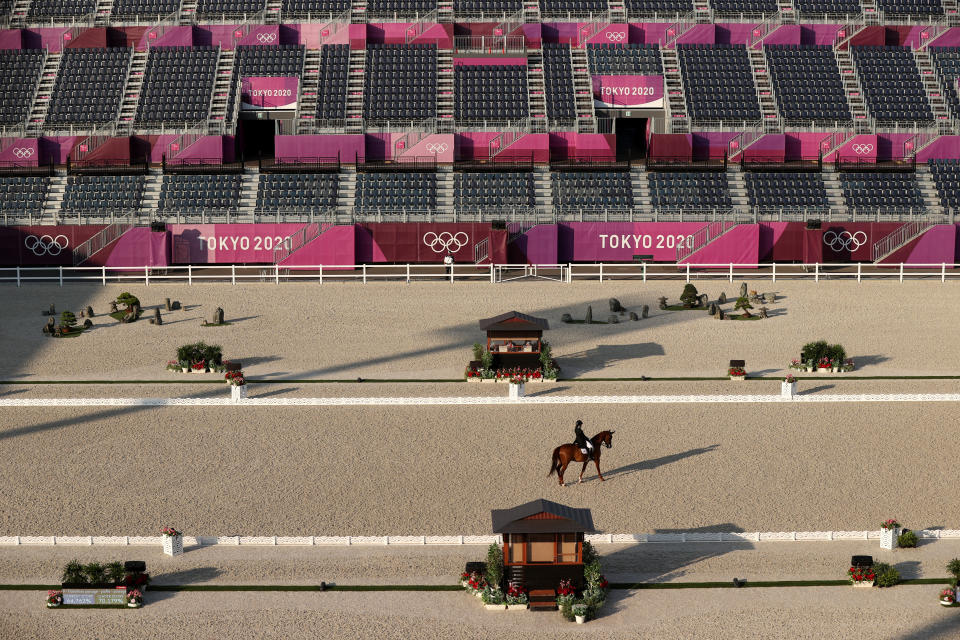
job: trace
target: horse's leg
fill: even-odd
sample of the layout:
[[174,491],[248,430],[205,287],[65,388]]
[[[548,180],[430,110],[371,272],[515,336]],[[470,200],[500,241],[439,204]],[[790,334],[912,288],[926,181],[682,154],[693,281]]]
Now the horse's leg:
[[586,458],[583,462],[583,464],[579,477],[578,483],[582,483],[583,475],[588,464],[590,460],[590,458]]
[[563,478],[563,475],[569,463],[569,460],[564,458],[561,455],[561,463],[558,469],[558,481],[560,486],[565,486]]
[[594,460],[599,478],[602,482],[604,479],[601,472],[600,473],[599,460],[599,455],[597,455],[594,459]]

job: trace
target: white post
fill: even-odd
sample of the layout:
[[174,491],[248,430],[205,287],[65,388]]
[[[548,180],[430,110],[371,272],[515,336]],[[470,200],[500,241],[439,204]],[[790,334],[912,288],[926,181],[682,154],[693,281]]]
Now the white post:
[[[491,262],[489,266],[490,283],[492,284],[495,283],[494,266],[495,265]],[[409,264],[408,267],[409,269]]]
[[775,262],[773,263],[772,264],[772,282],[776,282],[776,262]]
[[21,285],[20,267],[19,264],[16,268],[16,275],[17,287],[20,287]]
[[102,266],[102,285],[105,286],[106,284],[106,270],[105,266]]
[[690,283],[690,265],[688,262],[686,265],[686,283]]
[[145,286],[149,286],[149,267],[145,265],[144,269],[145,273]]
[[275,284],[279,284],[279,265],[275,263]]
[[733,279],[733,265],[731,262],[729,265],[729,282],[732,283]]
[[815,263],[815,282],[819,282],[819,263]]
[[406,281],[408,285],[410,282],[410,265],[408,262],[406,265]]
[[231,284],[235,286],[235,265],[231,265]]
[[902,284],[903,281],[904,269],[904,263],[901,262],[900,265],[899,280]]
[[858,262],[857,265],[857,282],[860,283],[861,281],[861,277],[862,263]]
[[646,283],[647,277],[647,269],[646,262],[642,262],[642,269],[643,275],[642,273],[643,282]]
[[450,270],[450,284],[454,283],[454,265],[452,264],[449,266]]
[[941,282],[944,283],[945,281],[945,263],[942,263],[941,274]]
[[367,276],[366,275],[366,265],[365,263],[362,267],[363,283],[366,284],[366,280]]
[[319,265],[319,283],[322,284],[323,282],[323,264]]
[[602,284],[603,279],[603,262],[599,263],[599,280]]
[[62,287],[63,285],[63,268],[61,265],[59,268],[59,286]]
[[192,285],[192,265],[188,265],[188,285]]

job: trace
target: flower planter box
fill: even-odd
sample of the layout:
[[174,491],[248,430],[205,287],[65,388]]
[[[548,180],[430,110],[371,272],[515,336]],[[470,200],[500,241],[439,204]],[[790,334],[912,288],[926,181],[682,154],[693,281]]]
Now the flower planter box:
[[[941,600],[939,601],[942,606],[949,607],[953,607],[954,605],[954,601],[952,600]],[[48,606],[50,606],[49,603]]]
[[898,547],[897,539],[902,529],[898,528],[881,528],[880,545],[882,549],[891,550]]
[[870,581],[865,580],[861,581],[853,581],[851,586],[858,588],[871,588],[875,585],[875,581]]
[[171,536],[163,535],[162,538],[163,553],[170,556],[177,556],[183,554],[183,535]]
[[817,372],[822,374],[827,373],[832,373],[832,367],[818,367]]
[[586,616],[575,616],[575,620],[577,624],[584,624],[586,621]]
[[485,604],[484,606],[486,610],[497,611],[506,611],[506,605],[502,604]]
[[242,400],[247,398],[247,385],[231,385],[231,397],[232,401],[236,403]]
[[524,611],[528,610],[528,604],[508,604],[505,608],[509,611]]
[[482,378],[479,380],[483,383],[487,383],[491,384],[496,382],[496,378]]
[[524,383],[518,384],[509,383],[509,398],[512,400],[517,400],[525,396],[525,387]]
[[188,367],[182,367],[182,372],[184,373],[188,373],[190,372],[190,368]]
[[796,393],[797,387],[797,382],[788,382],[782,381],[781,384],[781,394],[780,394],[782,398],[792,399]]
[[483,380],[480,376],[477,376],[473,377],[467,377],[466,380],[467,382],[478,383],[482,381]]
[[745,380],[746,376],[729,376],[730,380],[739,381],[741,381]]

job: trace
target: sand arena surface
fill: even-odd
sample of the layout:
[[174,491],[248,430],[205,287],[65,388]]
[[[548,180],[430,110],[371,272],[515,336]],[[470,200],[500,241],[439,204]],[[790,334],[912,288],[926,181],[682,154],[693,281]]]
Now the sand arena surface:
[[[960,287],[928,281],[822,281],[748,281],[748,288],[779,295],[768,321],[720,323],[701,311],[658,311],[657,298],[664,295],[676,304],[683,287],[683,281],[632,281],[560,283],[540,280],[508,283],[385,283],[151,285],[48,285],[2,286],[4,303],[0,337],[6,356],[0,363],[0,379],[58,379],[151,380],[175,375],[162,370],[179,345],[201,339],[223,345],[225,357],[241,360],[250,377],[339,379],[374,378],[461,378],[473,343],[485,341],[476,321],[514,309],[548,319],[552,329],[545,333],[567,377],[699,376],[723,375],[730,358],[746,359],[749,373],[782,371],[805,342],[822,339],[843,344],[863,375],[953,375],[960,360],[960,341],[947,339],[955,329]],[[95,307],[94,329],[77,338],[56,341],[40,334],[46,319],[39,313],[54,302],[58,311]],[[648,320],[610,325],[563,325],[559,319],[564,312],[581,319],[590,304],[596,320],[608,318],[608,297],[617,297],[626,308],[637,311],[642,303],[652,308]],[[122,326],[106,315],[110,301],[125,289],[138,296],[146,312],[142,321]],[[723,291],[730,298],[739,291],[740,279],[732,283],[714,280],[695,282],[713,300]],[[163,327],[150,326],[145,320],[166,297],[182,301],[184,310],[164,313]],[[231,326],[216,328],[199,327],[221,305]]]

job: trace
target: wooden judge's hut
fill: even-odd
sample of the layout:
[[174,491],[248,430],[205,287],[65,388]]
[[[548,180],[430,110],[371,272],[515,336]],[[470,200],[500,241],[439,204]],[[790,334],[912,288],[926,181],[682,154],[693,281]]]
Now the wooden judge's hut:
[[540,355],[543,331],[549,329],[548,320],[514,311],[479,321],[480,329],[486,332],[487,340],[487,348],[493,355],[493,369],[518,367],[533,369],[540,369]]
[[493,532],[503,535],[504,574],[507,581],[521,584],[529,590],[531,608],[555,608],[556,590],[561,580],[569,579],[577,590],[582,589],[584,584],[583,546],[585,532],[595,531],[590,510],[574,508],[543,499],[538,499],[513,508],[491,511]]

